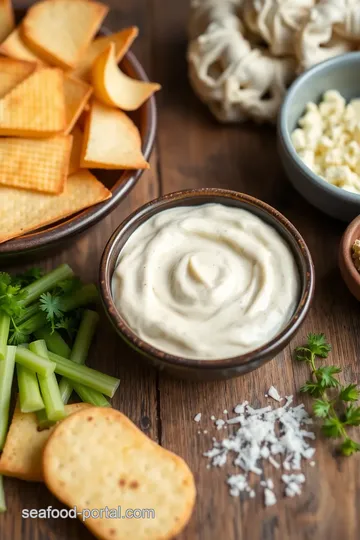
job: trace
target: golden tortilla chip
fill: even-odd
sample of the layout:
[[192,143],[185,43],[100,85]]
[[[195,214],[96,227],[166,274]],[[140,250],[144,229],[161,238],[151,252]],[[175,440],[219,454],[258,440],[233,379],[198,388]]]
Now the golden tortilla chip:
[[0,186],[0,243],[19,236],[42,227],[56,222],[88,207],[101,202],[111,197],[111,192],[87,170],[81,170],[67,178],[63,193],[57,196]]
[[50,136],[64,130],[65,124],[64,75],[62,71],[56,68],[42,68],[32,74],[0,100],[0,135],[27,137],[33,138]]
[[115,43],[115,56],[118,63],[125,55],[138,35],[138,27],[130,27],[110,35],[97,38],[91,43],[83,56],[73,71],[72,74],[77,77],[87,81],[91,81],[91,69],[94,62],[100,53],[102,53],[111,42]]
[[43,65],[45,64],[24,42],[20,34],[19,28],[16,28],[7,38],[0,46],[0,54],[14,58],[27,61],[32,62]]
[[36,64],[15,59],[11,58],[0,57],[0,98],[4,97],[6,94],[31,74],[36,69]]
[[69,165],[72,143],[72,136],[60,136],[43,139],[0,138],[0,184],[12,187],[16,187],[48,193],[58,194],[63,191],[66,179],[68,175]]
[[81,113],[84,109],[92,93],[92,88],[83,81],[69,76],[65,76],[64,81],[65,108],[66,112],[66,125],[65,134],[70,133],[79,117]]
[[102,508],[106,505],[110,508],[120,507],[124,514],[128,509],[138,508],[151,509],[153,513],[142,519],[114,519],[110,516],[100,515],[86,520],[84,524],[98,538],[104,540],[164,540],[174,538],[185,526],[189,520],[195,504],[196,490],[193,474],[183,459],[152,441],[143,433],[122,413],[114,409],[90,408],[69,416],[54,429],[45,446],[43,454],[43,471],[45,484],[55,496],[71,508],[76,505],[79,515],[82,509],[93,510]]
[[71,134],[73,138],[73,142],[72,147],[70,159],[69,170],[69,175],[73,174],[80,169],[81,152],[82,148],[83,138],[83,133],[80,128],[76,125],[73,130]]
[[119,69],[115,55],[115,43],[110,43],[106,49],[100,54],[94,63],[92,69],[92,80],[95,96],[102,102],[108,105],[116,107],[126,111],[133,111],[137,109],[155,92],[160,90],[161,86],[155,83],[140,81],[129,77]]
[[108,12],[109,8],[101,3],[89,0],[46,0],[35,3],[28,11],[22,23],[23,38],[39,56],[52,64],[58,65],[66,69],[74,67],[86,50]]
[[[43,482],[42,461],[42,454],[44,446],[55,426],[38,432],[38,425],[36,413],[22,413],[18,403],[17,403],[7,437],[4,449],[0,459],[0,474],[17,478],[29,481],[39,482]],[[82,403],[76,403],[65,406],[66,415],[70,415],[87,408],[91,408],[90,404]]]
[[15,24],[14,14],[11,0],[0,0],[0,43],[7,38],[14,28]]
[[81,160],[81,166],[84,167],[108,169],[147,169],[150,167],[141,152],[141,139],[140,134],[136,126],[128,116],[123,112],[103,104],[96,100],[92,100],[91,107],[86,122]]

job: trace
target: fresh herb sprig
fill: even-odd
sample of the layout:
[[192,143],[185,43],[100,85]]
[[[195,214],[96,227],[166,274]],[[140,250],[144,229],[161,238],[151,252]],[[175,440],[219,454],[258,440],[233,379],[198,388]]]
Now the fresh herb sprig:
[[324,334],[317,334],[309,333],[306,346],[295,348],[297,360],[307,363],[311,371],[311,376],[299,391],[310,394],[315,400],[313,406],[314,415],[323,419],[322,430],[325,436],[333,438],[342,438],[339,449],[344,456],[349,456],[360,451],[360,444],[355,441],[348,435],[347,427],[360,425],[360,408],[354,404],[360,397],[360,391],[356,384],[342,385],[336,376],[342,371],[340,367],[334,366],[325,366],[317,367],[317,360],[327,358],[332,347],[326,340]]

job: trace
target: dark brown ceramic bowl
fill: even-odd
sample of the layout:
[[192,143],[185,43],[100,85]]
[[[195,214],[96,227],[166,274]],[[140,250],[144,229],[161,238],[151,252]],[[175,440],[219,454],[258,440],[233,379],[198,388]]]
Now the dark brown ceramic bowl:
[[[107,244],[102,257],[100,269],[100,287],[102,301],[106,312],[117,333],[133,348],[159,368],[179,377],[208,380],[221,379],[235,377],[255,369],[271,359],[288,344],[299,328],[305,318],[310,306],[314,290],[315,276],[311,255],[303,239],[293,225],[276,210],[265,203],[247,195],[225,189],[206,189],[182,191],[163,196],[143,206],[128,217],[115,231]],[[204,360],[183,358],[166,353],[141,340],[129,327],[117,310],[112,298],[111,281],[120,252],[130,236],[138,227],[153,215],[163,210],[179,206],[194,206],[208,203],[220,203],[225,205],[247,209],[274,227],[288,243],[295,256],[301,280],[301,295],[295,313],[283,331],[262,347],[243,355],[231,358],[211,360]]]
[[342,276],[348,288],[355,298],[360,301],[360,275],[356,268],[352,259],[352,247],[356,239],[360,239],[360,214],[349,225],[345,231],[341,240],[339,248],[339,265]]
[[[0,261],[12,260],[21,256],[27,256],[31,257],[35,254],[45,253],[66,244],[76,235],[86,230],[110,213],[130,191],[139,179],[143,170],[126,171],[114,170],[116,171],[94,170],[95,176],[111,190],[112,194],[111,198],[99,204],[84,210],[68,218],[49,226],[8,241],[0,245]],[[156,109],[155,98],[151,97],[132,117],[140,131],[142,142],[142,149],[145,159],[149,159],[154,142],[156,130]],[[128,52],[120,64],[123,71],[131,77],[148,82],[147,76],[141,65],[132,52]],[[16,14],[19,21],[25,13],[25,9],[19,9]],[[100,35],[110,34],[110,31],[103,27],[100,31]],[[22,7],[28,3],[21,2],[17,4]]]

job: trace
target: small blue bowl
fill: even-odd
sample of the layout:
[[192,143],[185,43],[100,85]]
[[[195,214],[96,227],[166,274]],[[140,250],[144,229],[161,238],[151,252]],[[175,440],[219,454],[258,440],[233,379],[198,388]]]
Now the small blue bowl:
[[278,146],[280,157],[288,177],[295,189],[314,206],[332,217],[349,222],[360,214],[360,195],[354,194],[328,183],[313,172],[304,164],[297,154],[292,144],[291,135],[304,111],[307,103],[311,101],[316,103],[320,101],[324,92],[331,89],[338,90],[344,98],[348,101],[354,98],[360,98],[360,52],[353,52],[336,57],[315,66],[297,78],[288,91],[279,113],[278,126]]

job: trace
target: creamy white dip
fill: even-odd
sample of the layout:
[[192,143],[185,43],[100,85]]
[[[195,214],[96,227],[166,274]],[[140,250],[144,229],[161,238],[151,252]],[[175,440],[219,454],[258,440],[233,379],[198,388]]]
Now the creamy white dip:
[[253,350],[271,340],[288,322],[293,314],[299,299],[300,280],[296,263],[290,247],[275,229],[253,214],[245,210],[217,204],[209,204],[201,206],[181,207],[166,210],[157,214],[141,225],[131,236],[121,251],[113,278],[113,299],[119,311],[129,326],[140,338],[165,352],[193,359],[215,359],[232,357]]

